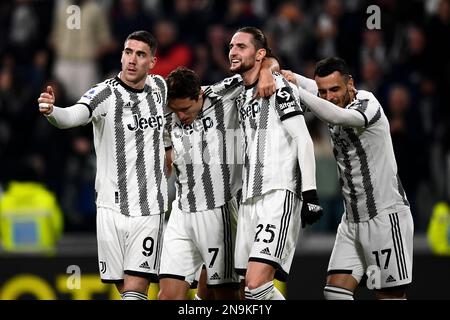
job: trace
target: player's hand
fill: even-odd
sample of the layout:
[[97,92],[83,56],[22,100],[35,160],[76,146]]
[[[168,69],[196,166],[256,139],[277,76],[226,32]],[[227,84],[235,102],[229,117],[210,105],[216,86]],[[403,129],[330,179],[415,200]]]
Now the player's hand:
[[309,190],[302,193],[303,201],[301,212],[301,218],[302,228],[305,228],[306,224],[313,224],[321,218],[323,214],[323,209],[320,205],[316,190]]
[[51,86],[47,86],[47,88],[46,92],[41,93],[39,98],[38,99],[39,107],[39,111],[43,114],[48,115],[52,113],[53,111],[53,107],[55,100],[55,98],[53,90]]
[[269,97],[276,92],[276,83],[271,71],[268,69],[262,68],[260,71],[259,79],[254,97],[254,98],[259,97]]
[[297,81],[295,77],[293,72],[289,70],[281,70],[281,74],[283,75],[286,80],[294,84],[295,85],[297,85]]

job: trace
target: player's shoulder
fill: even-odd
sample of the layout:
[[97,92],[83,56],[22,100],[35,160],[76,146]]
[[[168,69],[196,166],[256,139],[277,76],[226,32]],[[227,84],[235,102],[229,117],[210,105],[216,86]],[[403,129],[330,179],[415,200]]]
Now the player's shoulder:
[[[273,94],[276,95],[277,99],[281,97],[286,97],[288,93],[289,95],[293,94],[294,96],[298,96],[299,94],[297,86],[286,80],[283,76],[283,75],[277,72],[272,72],[275,81],[276,87],[276,92]],[[285,92],[287,93],[282,93]]]
[[372,103],[379,103],[377,99],[373,93],[369,91],[365,90],[358,90],[356,95],[356,99],[359,100],[366,100]]
[[274,71],[272,74],[275,81],[276,85],[277,88],[286,87],[296,88],[296,86],[290,82],[286,80],[283,75],[278,72]]
[[219,81],[211,85],[203,86],[202,87],[203,92],[205,96],[210,99],[215,99],[222,98],[225,96],[229,97],[230,95],[233,96],[237,92],[243,87],[243,81],[241,75],[234,75],[236,76],[229,77]]
[[226,78],[222,80],[218,81],[211,85],[205,86],[205,88],[207,91],[209,87],[209,90],[216,93],[224,91],[241,86],[243,83],[242,77],[239,75],[234,75],[234,76]]
[[162,87],[166,88],[167,86],[165,79],[160,75],[154,74],[148,74],[145,82],[146,84],[147,85],[151,87]]
[[274,78],[274,79],[277,83],[279,82],[284,84],[286,80],[282,75],[282,74],[276,71],[273,71],[272,74]]
[[148,74],[146,80],[146,82],[159,81],[165,82],[165,80],[161,75],[155,74]]
[[[145,82],[144,91],[148,94],[152,93],[156,94],[157,102],[159,103],[162,101],[163,105],[167,104],[166,103],[168,89],[167,84],[165,80],[162,76],[155,74],[148,74]],[[163,100],[160,100],[161,96]]]
[[116,78],[109,78],[101,82],[96,84],[86,91],[82,97],[83,98],[92,99],[96,96],[101,93],[107,92],[111,92],[113,88],[119,84]]

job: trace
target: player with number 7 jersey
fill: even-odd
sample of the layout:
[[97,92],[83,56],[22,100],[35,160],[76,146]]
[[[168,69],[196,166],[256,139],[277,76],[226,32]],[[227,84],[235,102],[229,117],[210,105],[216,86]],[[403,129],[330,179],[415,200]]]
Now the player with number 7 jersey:
[[237,217],[237,207],[236,194],[241,188],[241,179],[240,132],[234,98],[238,95],[243,88],[241,76],[236,76],[225,79],[213,85],[201,87],[199,77],[191,70],[181,67],[170,73],[167,79],[168,95],[167,134],[165,134],[165,145],[172,150],[176,181],[177,197],[174,202],[165,232],[160,273],[160,288],[159,299],[185,299],[189,287],[197,278],[198,272],[204,263],[206,271],[206,283],[213,291],[216,299],[239,299],[239,278],[234,269],[234,251]]

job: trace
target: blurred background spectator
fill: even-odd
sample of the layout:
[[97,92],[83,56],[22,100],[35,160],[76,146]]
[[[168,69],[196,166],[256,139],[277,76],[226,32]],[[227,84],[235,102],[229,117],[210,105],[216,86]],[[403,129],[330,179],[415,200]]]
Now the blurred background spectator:
[[[53,73],[56,79],[61,82],[68,97],[71,101],[76,102],[83,94],[88,89],[94,84],[100,81],[101,74],[99,68],[99,62],[105,54],[107,52],[111,51],[114,45],[111,38],[110,25],[108,21],[109,14],[98,4],[92,0],[69,0],[55,2],[53,22],[49,43],[54,52],[54,58]],[[79,19],[80,24],[78,28],[75,23],[72,26],[68,21],[69,15],[78,13],[67,9],[72,5],[78,6],[81,13]]]
[[55,253],[57,243],[63,232],[63,215],[56,196],[43,184],[42,165],[43,160],[40,155],[32,154],[23,157],[17,161],[16,165],[18,169],[17,174],[14,180],[10,181],[4,194],[0,200],[0,232],[1,246],[6,252],[13,253],[35,253],[51,255]]
[[[450,201],[450,109],[445,99],[450,85],[450,0],[416,1],[382,0],[325,0],[317,1],[295,0],[230,0],[224,1],[202,0],[72,0],[50,1],[15,0],[0,3],[0,90],[0,194],[19,174],[16,160],[29,157],[41,159],[39,166],[44,184],[55,193],[64,214],[66,232],[92,232],[95,228],[94,183],[95,164],[92,143],[92,130],[90,126],[58,132],[38,113],[36,100],[43,87],[51,83],[55,91],[58,105],[71,105],[93,84],[103,78],[115,76],[120,69],[119,59],[125,38],[132,30],[145,29],[153,33],[158,40],[157,63],[153,72],[165,76],[179,65],[191,67],[199,73],[203,84],[211,84],[229,75],[227,54],[230,37],[237,28],[248,25],[259,27],[264,30],[284,69],[290,69],[311,77],[315,62],[324,57],[338,55],[347,60],[358,88],[373,91],[380,101],[390,121],[393,141],[399,168],[399,174],[411,203],[417,231],[425,232],[434,204],[441,200]],[[327,131],[319,121],[307,119],[315,143],[319,194],[328,214],[311,232],[334,232],[343,210]],[[381,8],[381,30],[367,30],[367,6],[374,4]],[[81,9],[80,29],[67,28],[67,20],[73,12],[67,10],[70,5],[77,5]]]

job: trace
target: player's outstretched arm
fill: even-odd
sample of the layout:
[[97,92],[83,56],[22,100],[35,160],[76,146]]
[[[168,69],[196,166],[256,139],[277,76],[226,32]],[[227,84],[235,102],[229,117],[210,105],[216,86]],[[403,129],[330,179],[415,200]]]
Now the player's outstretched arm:
[[299,88],[299,93],[301,101],[319,118],[323,121],[333,125],[339,125],[355,127],[361,127],[365,126],[366,121],[362,113],[356,110],[352,109],[348,109],[342,108],[326,100],[316,96],[307,91],[300,87]]
[[38,99],[39,106],[39,110],[42,114],[46,116],[49,122],[55,126],[61,129],[76,127],[82,125],[86,124],[89,120],[90,116],[90,111],[85,105],[81,104],[76,104],[70,107],[66,108],[59,108],[54,105],[55,101],[55,96],[53,90],[51,86],[47,86],[46,92],[41,93]]
[[[317,97],[318,89],[317,85],[315,81],[295,73],[289,70],[281,70],[281,74],[290,82],[294,84],[298,87],[301,100],[305,103],[309,110],[311,111],[319,118],[323,121],[335,125],[340,125],[356,127],[361,127],[365,125],[365,118],[361,113],[355,110],[341,108],[319,97]],[[352,89],[356,92],[356,89]]]
[[297,87],[302,88],[315,95],[317,95],[318,91],[318,88],[316,82],[312,79],[307,78],[303,76],[293,72],[289,70],[281,70],[281,74],[290,82],[296,85]]

